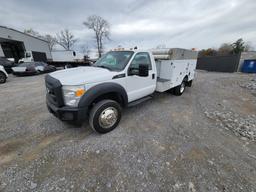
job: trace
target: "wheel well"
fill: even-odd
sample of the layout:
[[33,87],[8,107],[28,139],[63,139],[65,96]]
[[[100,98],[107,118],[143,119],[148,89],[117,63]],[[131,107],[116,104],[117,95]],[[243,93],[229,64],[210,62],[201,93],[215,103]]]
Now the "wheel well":
[[5,73],[1,71],[0,70],[0,74],[2,74],[6,77],[7,77]]
[[191,87],[192,83],[192,81],[188,81],[188,76],[187,74],[184,78],[184,79],[186,86],[187,86]]
[[102,100],[106,99],[110,99],[115,101],[121,105],[123,107],[125,104],[123,97],[118,93],[114,92],[109,92],[111,93],[106,93],[102,95],[101,95],[94,99],[89,107],[89,109],[91,109],[93,105]]
[[184,81],[187,82],[188,80],[188,76],[187,74],[184,78]]

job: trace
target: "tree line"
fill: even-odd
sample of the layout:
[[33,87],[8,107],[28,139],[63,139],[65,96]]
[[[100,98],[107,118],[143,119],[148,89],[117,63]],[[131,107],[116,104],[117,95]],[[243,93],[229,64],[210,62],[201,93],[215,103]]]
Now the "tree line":
[[[101,57],[103,50],[103,45],[105,40],[110,40],[110,25],[108,21],[101,17],[96,15],[92,15],[87,18],[83,23],[84,26],[90,30],[94,31],[94,37],[96,44],[97,49],[99,56],[100,57]],[[55,45],[58,45],[62,47],[66,50],[71,50],[74,46],[78,39],[76,38],[75,37],[73,33],[68,29],[61,30],[60,32],[55,35],[45,34],[47,35],[41,35],[39,32],[35,31],[31,28],[30,29],[26,29],[25,28],[24,33],[34,36],[47,41],[49,44],[50,52],[54,49]],[[82,48],[84,52],[88,52],[87,48],[84,45]]]
[[218,49],[212,48],[204,49],[200,51],[199,52],[199,57],[210,56],[222,56],[227,55],[240,54],[241,52],[248,51],[252,51],[253,49],[250,43],[246,42],[241,38],[236,41],[232,43],[223,43]]

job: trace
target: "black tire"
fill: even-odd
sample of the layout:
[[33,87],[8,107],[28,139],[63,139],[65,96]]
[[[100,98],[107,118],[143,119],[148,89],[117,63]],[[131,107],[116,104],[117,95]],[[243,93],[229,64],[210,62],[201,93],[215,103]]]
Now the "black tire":
[[[121,106],[116,101],[110,100],[103,100],[101,101],[100,101],[94,105],[90,112],[89,119],[89,123],[92,128],[97,132],[102,134],[107,133],[111,131],[116,128],[120,121],[121,117]],[[114,122],[107,122],[107,123],[111,124],[105,127],[103,126],[104,122],[100,120],[103,119],[99,117],[103,117],[104,113],[107,113],[108,111],[111,119],[111,116],[113,120],[109,120]]]
[[184,92],[186,88],[186,82],[184,79],[181,84],[181,85],[178,86],[174,88],[174,93],[173,91],[174,95],[179,96],[181,96]]
[[191,87],[192,87],[193,80],[191,80],[187,82],[186,85],[186,86]]
[[0,72],[0,84],[1,84],[5,83],[7,78],[5,74],[2,72]]

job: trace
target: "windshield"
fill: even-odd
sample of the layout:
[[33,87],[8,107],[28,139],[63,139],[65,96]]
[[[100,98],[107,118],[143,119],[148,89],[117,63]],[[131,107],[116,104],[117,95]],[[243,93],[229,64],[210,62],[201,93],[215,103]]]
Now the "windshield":
[[31,57],[31,54],[28,52],[25,53],[25,58],[27,58]]
[[129,61],[132,56],[134,52],[132,51],[111,51],[101,57],[95,64],[94,66],[97,67],[107,68],[107,69],[115,71],[119,71],[123,70]]

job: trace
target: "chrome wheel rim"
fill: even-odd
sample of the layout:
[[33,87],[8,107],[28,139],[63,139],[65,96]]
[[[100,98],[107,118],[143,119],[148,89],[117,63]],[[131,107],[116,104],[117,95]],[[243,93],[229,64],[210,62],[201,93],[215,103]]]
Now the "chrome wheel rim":
[[180,93],[183,93],[185,89],[185,83],[183,81],[180,88]]
[[111,127],[117,122],[118,116],[118,112],[116,108],[113,107],[109,107],[107,108],[101,112],[100,116],[99,117],[99,123],[102,128],[106,129]]

